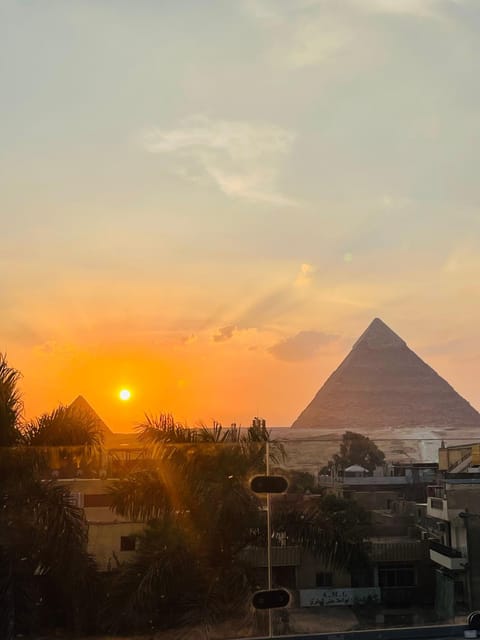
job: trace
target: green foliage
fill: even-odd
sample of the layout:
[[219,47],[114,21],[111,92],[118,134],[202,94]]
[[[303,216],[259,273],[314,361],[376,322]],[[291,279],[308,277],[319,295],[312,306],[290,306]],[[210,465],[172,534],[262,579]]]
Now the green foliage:
[[[86,609],[82,605],[95,579],[94,565],[87,553],[87,528],[83,511],[71,505],[69,490],[52,482],[41,481],[32,471],[27,457],[22,466],[20,459],[9,465],[11,471],[15,468],[16,474],[8,479],[2,474],[0,501],[0,560],[3,579],[0,591],[0,609],[5,613],[6,627],[0,628],[3,638],[19,630],[27,631],[42,612],[53,611],[61,605],[63,610],[71,612],[71,619],[67,621],[72,629],[81,627],[81,611]],[[56,600],[48,600],[48,584],[61,584]]]
[[[68,409],[62,408],[26,427],[21,427],[22,403],[17,386],[20,373],[8,366],[5,356],[0,356],[0,481],[0,637],[9,640],[17,633],[30,633],[40,626],[42,619],[53,622],[58,618],[59,609],[62,623],[73,631],[81,630],[86,615],[88,598],[96,581],[95,565],[87,553],[87,526],[83,511],[72,505],[69,490],[43,478],[47,463],[45,451],[31,445],[72,444],[73,429],[66,429],[66,437],[62,441],[60,429],[67,424]],[[85,444],[88,428],[75,441],[76,445]]]
[[326,495],[292,505],[288,504],[283,508],[273,508],[273,527],[277,539],[284,539],[288,545],[298,545],[310,551],[328,566],[335,567],[350,567],[353,561],[357,563],[360,561],[367,562],[365,539],[369,532],[370,520],[370,514],[353,500],[343,498],[332,495]]
[[[120,567],[109,601],[110,630],[143,631],[170,626],[181,626],[187,623],[208,625],[240,615],[247,615],[251,590],[248,567],[242,559],[241,551],[252,541],[251,529],[257,527],[261,516],[261,501],[249,488],[249,477],[264,471],[267,446],[272,459],[282,455],[282,449],[268,440],[269,434],[263,427],[253,427],[244,433],[234,427],[225,429],[216,422],[211,429],[203,425],[196,429],[190,429],[174,420],[172,416],[165,415],[149,419],[140,427],[141,437],[148,447],[148,452],[139,469],[112,485],[113,508],[121,515],[132,519],[149,521],[149,527],[140,540],[139,552],[132,563]],[[120,608],[124,613],[120,621],[116,613]]]
[[190,542],[188,533],[177,520],[171,517],[165,517],[162,522],[157,521],[148,526],[138,539],[135,561],[124,565],[115,573],[107,594],[106,627],[112,632],[149,631],[167,627],[185,615],[189,608],[189,597],[200,589],[201,583],[198,561]]
[[49,413],[45,413],[22,426],[22,442],[29,449],[36,452],[39,465],[44,469],[55,470],[63,477],[74,477],[80,474],[90,475],[98,464],[103,435],[93,417],[77,408],[61,405]]
[[288,473],[288,480],[289,484],[288,489],[288,493],[298,493],[302,494],[307,493],[316,493],[317,491],[314,474],[304,471],[293,470]]
[[66,446],[99,447],[103,440],[103,435],[91,416],[75,408],[61,405],[49,413],[44,413],[38,418],[25,424],[22,429],[23,440],[27,444],[33,446]]
[[371,439],[361,434],[349,431],[347,431],[343,434],[338,455],[336,453],[322,470],[322,473],[330,473],[333,467],[336,467],[338,471],[343,471],[351,465],[359,465],[371,472],[378,466],[382,465],[385,459],[385,455]]

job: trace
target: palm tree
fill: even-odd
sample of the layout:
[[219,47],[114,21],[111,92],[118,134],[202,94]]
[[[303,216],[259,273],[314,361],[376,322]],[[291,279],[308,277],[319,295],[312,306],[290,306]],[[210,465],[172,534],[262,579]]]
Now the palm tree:
[[[113,507],[120,515],[149,522],[144,536],[140,536],[138,554],[133,563],[120,568],[113,588],[112,611],[124,611],[121,622],[113,612],[114,628],[129,631],[147,631],[154,620],[156,627],[198,623],[206,625],[234,615],[247,614],[252,586],[249,577],[249,570],[240,552],[252,541],[251,529],[258,527],[261,502],[249,489],[248,478],[264,469],[268,432],[251,429],[243,433],[234,426],[226,429],[216,422],[210,429],[204,425],[192,430],[166,414],[157,418],[147,417],[146,422],[139,426],[140,435],[149,453],[142,461],[142,467],[112,485]],[[176,596],[174,583],[166,579],[170,565],[175,567],[175,574],[183,586],[182,598]],[[150,603],[168,602],[168,615],[159,616],[158,609],[149,607]],[[148,561],[153,555],[158,560],[153,564]],[[188,562],[182,565],[181,558],[189,558]],[[145,606],[137,606],[140,600]],[[172,545],[172,535],[176,542]]]
[[73,407],[61,405],[49,413],[45,413],[22,426],[22,438],[26,445],[39,447],[44,446],[52,446],[71,447],[78,446],[92,449],[97,448],[103,443],[103,434],[99,429],[93,417]]
[[[272,527],[276,535],[274,540],[286,540],[288,545],[300,546],[304,550],[310,551],[315,557],[321,559],[327,568],[350,568],[353,563],[357,566],[368,563],[367,549],[365,541],[370,529],[370,513],[353,500],[330,495],[324,496],[313,496],[306,502],[300,500],[297,504],[288,502],[283,506],[280,501],[273,501],[272,514]],[[259,542],[265,543],[264,539]]]
[[[26,450],[19,448],[3,458],[0,477],[0,552],[3,581],[0,590],[0,607],[4,626],[1,630],[0,637],[10,638],[15,631],[29,631],[34,627],[42,610],[51,612],[58,607],[60,596],[64,611],[71,611],[71,618],[64,621],[74,628],[79,626],[80,601],[87,592],[94,573],[94,566],[87,553],[87,528],[83,511],[72,505],[69,490],[51,481],[42,481],[36,473]],[[54,603],[48,596],[53,590],[56,594]]]
[[188,529],[184,528],[178,520],[172,517],[166,517],[161,521],[153,521],[138,538],[135,562],[123,565],[120,571],[114,574],[108,592],[107,626],[110,631],[118,632],[153,631],[160,628],[172,626],[178,618],[188,614],[192,594],[203,589],[201,572]]
[[23,412],[23,404],[20,393],[17,387],[21,373],[8,365],[6,354],[0,354],[0,447],[12,446],[18,443],[21,438],[19,427]]
[[103,439],[103,435],[92,416],[74,407],[61,405],[49,413],[45,413],[21,426],[21,435],[23,444],[37,452],[39,465],[43,465],[44,470],[54,471],[59,475],[65,477],[71,477],[80,473],[84,475],[95,473],[99,466]]
[[[4,447],[0,449],[0,571],[0,637],[10,640],[16,632],[36,630],[43,612],[48,618],[55,617],[57,610],[62,609],[63,623],[74,629],[81,626],[80,610],[84,608],[94,580],[94,565],[87,552],[87,528],[83,511],[72,505],[69,491],[51,480],[45,480],[44,472],[47,463],[44,448],[37,448],[37,444],[58,446],[76,444],[76,451],[84,444],[95,442],[95,438],[85,438],[91,433],[87,424],[80,437],[72,438],[72,431],[67,430],[63,439],[59,430],[50,427],[58,417],[67,414],[67,410],[51,413],[52,421],[42,418],[29,425],[21,425],[22,404],[17,385],[20,374],[8,365],[5,355],[0,357],[0,437]],[[51,438],[45,437],[50,428]]]

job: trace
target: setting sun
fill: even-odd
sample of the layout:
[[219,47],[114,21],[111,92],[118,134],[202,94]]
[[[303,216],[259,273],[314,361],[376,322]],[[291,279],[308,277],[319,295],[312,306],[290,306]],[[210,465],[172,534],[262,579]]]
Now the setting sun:
[[119,396],[122,401],[126,401],[130,400],[131,396],[131,392],[127,389],[122,389],[119,394]]

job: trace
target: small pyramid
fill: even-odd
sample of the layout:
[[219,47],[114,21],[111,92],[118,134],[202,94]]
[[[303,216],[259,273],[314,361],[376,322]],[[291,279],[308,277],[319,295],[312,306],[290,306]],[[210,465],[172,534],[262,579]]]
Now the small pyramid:
[[113,435],[112,432],[102,419],[98,415],[83,396],[79,395],[68,407],[86,416],[92,420],[95,425],[105,436],[109,436]]
[[379,318],[375,318],[356,342],[348,356],[327,380],[310,403],[291,426],[296,428],[346,429],[370,430],[389,427],[468,428],[480,428],[480,414],[428,365],[417,356],[398,335]]

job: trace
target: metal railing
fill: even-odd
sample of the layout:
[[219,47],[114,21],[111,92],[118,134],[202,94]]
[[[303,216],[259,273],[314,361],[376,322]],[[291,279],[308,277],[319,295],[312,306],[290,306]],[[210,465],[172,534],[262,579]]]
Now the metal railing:
[[435,541],[430,541],[429,544],[430,549],[450,558],[462,558],[462,553],[456,549],[453,548]]

